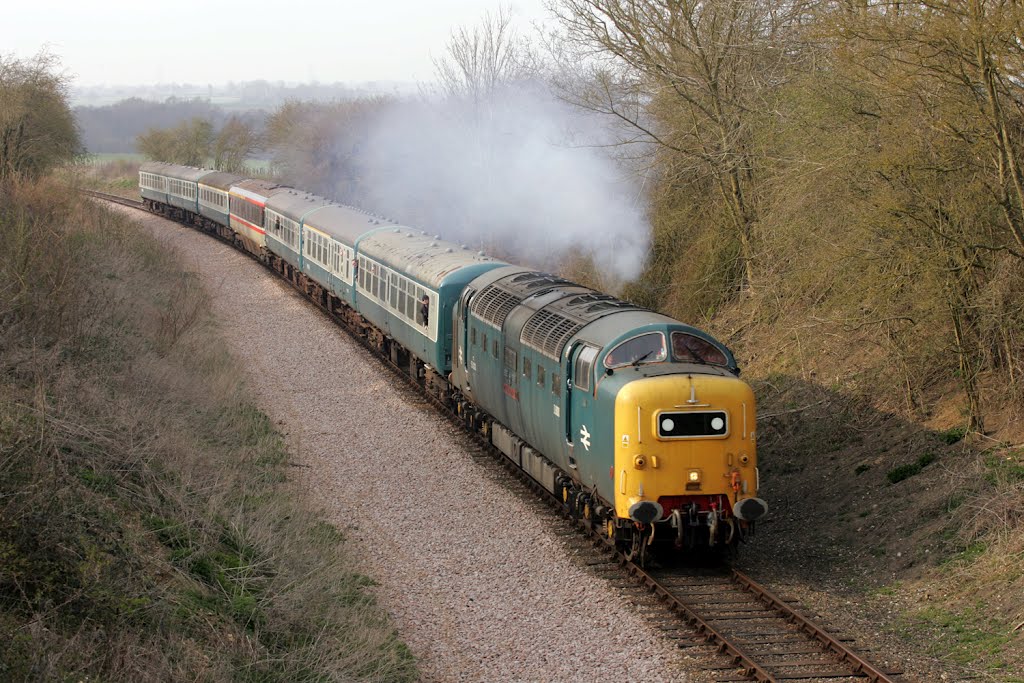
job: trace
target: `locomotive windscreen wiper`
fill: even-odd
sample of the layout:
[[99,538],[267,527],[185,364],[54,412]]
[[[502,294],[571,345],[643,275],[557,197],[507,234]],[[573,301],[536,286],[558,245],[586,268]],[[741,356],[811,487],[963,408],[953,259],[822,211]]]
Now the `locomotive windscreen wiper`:
[[631,365],[636,367],[642,362],[652,355],[656,349],[652,349],[647,352],[641,356],[632,361]]

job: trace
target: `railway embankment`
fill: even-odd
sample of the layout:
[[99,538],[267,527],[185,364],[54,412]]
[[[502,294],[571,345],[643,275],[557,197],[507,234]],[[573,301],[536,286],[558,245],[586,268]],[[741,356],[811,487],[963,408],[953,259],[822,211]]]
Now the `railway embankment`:
[[325,680],[412,681],[418,676],[414,660],[371,591],[374,581],[356,567],[347,533],[315,516],[293,485],[294,462],[279,431],[256,405],[240,360],[229,351],[203,285],[178,254],[115,213],[79,198],[58,182],[4,184],[0,194],[0,428],[0,680]]

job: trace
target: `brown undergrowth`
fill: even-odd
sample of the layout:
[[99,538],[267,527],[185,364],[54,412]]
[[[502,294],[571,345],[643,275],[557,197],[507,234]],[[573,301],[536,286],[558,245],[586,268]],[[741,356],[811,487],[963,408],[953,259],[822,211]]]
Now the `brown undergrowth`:
[[352,569],[343,535],[307,510],[287,486],[289,458],[279,433],[247,396],[242,365],[224,348],[196,275],[183,270],[177,257],[119,216],[69,195],[66,185],[51,181],[0,187],[0,400],[0,642],[0,680],[335,680],[402,681],[416,678],[413,659],[365,588],[373,582]]
[[758,439],[763,494],[772,506],[771,517],[741,560],[750,568],[771,567],[771,575],[829,591],[840,606],[853,599],[886,629],[903,637],[913,651],[963,670],[962,675],[997,681],[1020,681],[1024,663],[1024,444],[1020,389],[995,373],[978,377],[988,429],[984,435],[968,430],[967,402],[957,377],[940,360],[950,344],[944,328],[920,326],[898,347],[882,325],[868,325],[813,304],[775,307],[751,297],[716,317],[717,333],[732,344],[759,399]]

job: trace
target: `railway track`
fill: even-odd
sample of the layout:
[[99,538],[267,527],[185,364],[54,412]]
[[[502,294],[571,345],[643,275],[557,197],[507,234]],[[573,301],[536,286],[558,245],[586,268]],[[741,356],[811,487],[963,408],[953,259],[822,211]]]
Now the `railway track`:
[[[834,636],[802,610],[737,570],[711,569],[670,569],[646,570],[628,560],[600,530],[569,513],[563,503],[517,468],[477,432],[466,428],[463,420],[399,366],[333,312],[309,298],[417,394],[417,399],[426,399],[476,442],[497,464],[516,477],[565,520],[580,545],[583,563],[602,575],[666,632],[682,649],[703,659],[712,681],[780,681],[868,681],[875,683],[907,683],[899,670],[880,668],[850,647],[850,639]],[[100,192],[83,190],[89,196],[146,212],[142,202]],[[289,284],[308,297],[304,288],[289,280]],[[237,245],[203,230],[226,244]]]

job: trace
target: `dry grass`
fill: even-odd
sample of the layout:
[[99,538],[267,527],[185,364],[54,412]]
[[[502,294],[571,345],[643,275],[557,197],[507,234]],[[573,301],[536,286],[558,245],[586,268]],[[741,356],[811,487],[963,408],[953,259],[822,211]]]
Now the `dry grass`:
[[0,383],[0,640],[0,680],[337,680],[402,681],[416,678],[412,658],[366,590],[370,580],[352,571],[342,535],[303,507],[286,486],[288,456],[278,433],[247,396],[239,362],[224,351],[196,275],[182,271],[179,261],[120,217],[87,203],[53,199],[68,191],[62,184],[51,182],[0,188]]
[[132,199],[139,199],[138,174],[141,162],[129,159],[112,159],[110,160],[97,160],[76,165],[62,170],[62,175],[70,182],[81,185],[87,188]]

